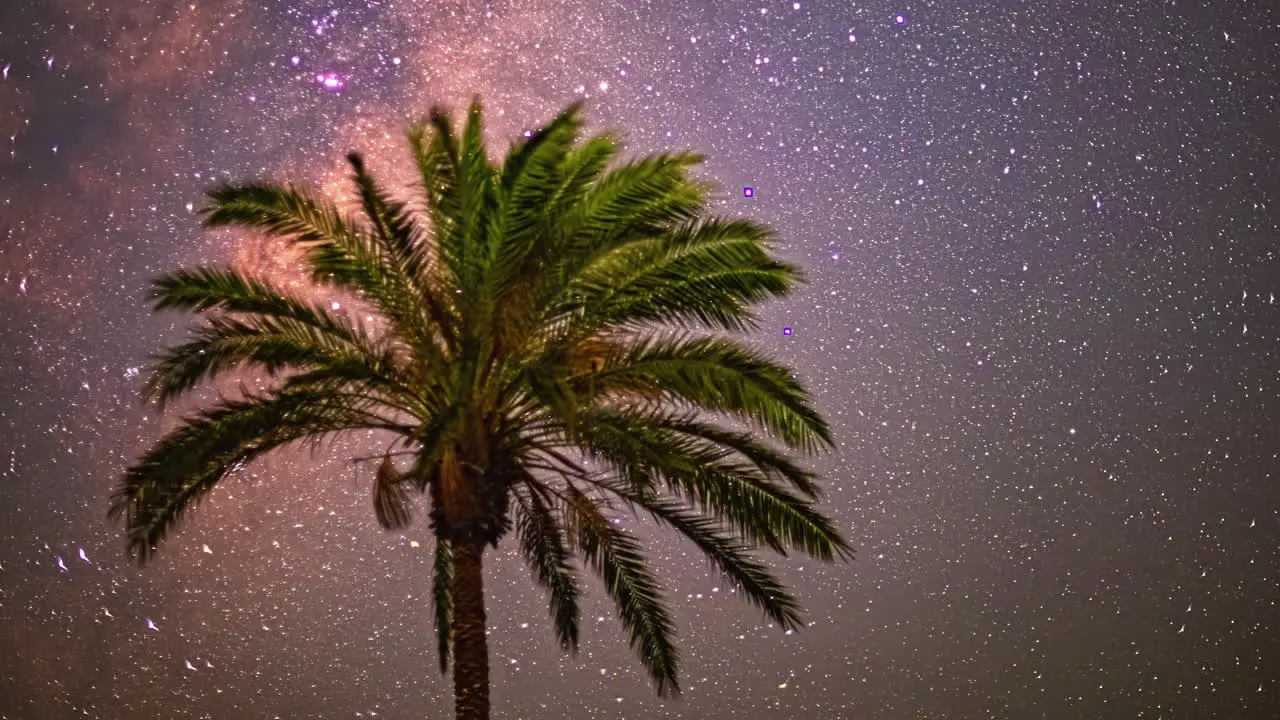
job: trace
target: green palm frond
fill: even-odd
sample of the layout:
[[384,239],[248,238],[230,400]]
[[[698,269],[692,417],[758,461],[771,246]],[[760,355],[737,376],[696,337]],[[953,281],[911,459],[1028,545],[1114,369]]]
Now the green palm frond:
[[648,398],[657,392],[676,402],[683,402],[710,411],[728,413],[776,435],[790,447],[813,453],[822,447],[835,448],[829,425],[808,403],[808,393],[787,367],[729,339],[713,337],[693,337],[687,334],[654,333],[611,358],[602,370],[571,381],[578,396],[586,397],[591,393],[637,394]]
[[412,124],[405,134],[419,175],[419,188],[422,192],[422,205],[420,209],[431,228],[431,241],[418,242],[405,263],[423,276],[424,302],[433,321],[440,329],[451,354],[456,352],[459,339],[457,335],[458,316],[452,295],[459,289],[455,278],[443,270],[456,265],[458,253],[456,238],[456,229],[460,221],[458,217],[456,145],[451,123],[442,110],[433,109],[428,119]]
[[824,560],[850,557],[850,550],[831,521],[818,512],[809,501],[774,482],[755,465],[731,461],[731,450],[703,439],[670,431],[659,418],[593,407],[583,412],[577,440],[581,447],[612,465],[635,492],[655,492],[661,485],[696,504],[701,511],[722,519],[751,542],[762,543],[783,554],[792,547]]
[[757,328],[756,317],[748,309],[750,304],[788,295],[804,278],[798,267],[773,260],[766,251],[773,238],[770,230],[750,221],[711,218],[690,223],[660,238],[630,243],[597,258],[567,286],[562,301],[569,312],[581,307],[582,315],[573,325],[576,332],[587,335],[612,326],[638,327],[667,323],[684,325],[698,323],[705,327],[741,332]]
[[569,107],[548,125],[514,148],[502,169],[500,187],[500,222],[492,265],[488,273],[486,297],[492,297],[494,311],[489,315],[493,322],[492,339],[497,352],[505,353],[520,348],[532,331],[538,305],[536,286],[550,249],[551,234],[544,232],[546,215],[562,182],[559,174],[566,159],[573,151],[573,145],[581,125],[579,103]]
[[482,110],[477,97],[468,109],[467,118],[455,160],[457,176],[457,219],[454,238],[440,238],[443,247],[451,239],[456,250],[451,254],[453,275],[458,279],[458,286],[464,291],[461,304],[468,306],[480,301],[483,279],[490,262],[490,255],[500,232],[497,191],[495,185],[497,172],[490,164],[484,147]]
[[532,237],[548,209],[548,204],[560,182],[560,171],[565,160],[573,151],[573,144],[582,123],[578,113],[582,104],[577,103],[564,111],[549,124],[515,147],[504,165],[501,174],[502,225],[500,238],[503,244],[498,248],[497,261],[494,266],[495,285],[501,287],[516,274],[530,251],[545,250],[536,245],[547,240],[543,237]]
[[504,197],[519,202],[516,208],[534,210],[534,217],[508,216],[508,229],[513,228],[518,232],[530,228],[522,220],[531,223],[547,208],[528,208],[530,203],[545,199],[543,190],[558,184],[559,174],[566,157],[575,151],[573,144],[582,125],[581,114],[583,103],[579,101],[570,105],[545,126],[512,147],[502,168],[501,185]]
[[351,407],[344,397],[330,393],[292,392],[249,397],[243,400],[225,401],[186,420],[185,424],[168,434],[137,463],[128,469],[115,495],[111,511],[112,516],[125,515],[130,551],[142,562],[149,560],[157,545],[190,507],[198,503],[228,472],[276,448],[292,442],[347,430],[380,429],[403,433],[407,429],[374,414]]
[[650,236],[675,225],[694,220],[703,207],[709,195],[709,187],[690,178],[687,170],[703,161],[701,153],[680,152],[647,157],[631,161],[606,173],[583,199],[571,210],[563,228],[567,233],[567,250],[605,252],[626,241]]
[[[457,262],[458,251],[456,237],[460,208],[457,190],[458,181],[457,146],[451,122],[443,110],[436,108],[431,111],[428,118],[411,125],[406,135],[419,176],[419,188],[422,192],[423,209],[428,216],[441,260],[451,266]],[[458,288],[452,276],[442,275],[439,279],[444,286],[441,291],[452,293]],[[415,255],[424,261],[429,245],[424,243]]]
[[343,214],[331,203],[316,200],[303,190],[259,183],[244,185],[221,185],[208,192],[213,204],[202,211],[206,227],[238,226],[259,230],[301,247],[304,251],[315,282],[344,288],[373,303],[409,346],[421,348],[434,342],[441,328],[432,326],[420,295],[416,294],[376,240],[361,228],[357,221]]
[[787,630],[798,630],[804,626],[799,605],[783,584],[774,576],[764,564],[750,554],[752,547],[735,539],[724,532],[723,523],[693,510],[683,503],[672,499],[635,493],[625,484],[613,481],[598,480],[594,484],[613,493],[631,505],[643,508],[659,523],[675,529],[695,544],[726,579],[742,591],[747,600],[764,611],[766,616]]
[[379,293],[380,284],[377,249],[352,218],[340,212],[332,203],[316,200],[306,191],[289,186],[282,187],[263,183],[240,185],[222,184],[208,191],[212,204],[201,211],[206,227],[236,226],[259,230],[270,236],[285,238],[304,245],[316,282],[337,284],[355,292]]
[[536,580],[548,591],[551,616],[561,649],[577,653],[579,630],[578,584],[571,563],[571,553],[554,510],[554,498],[544,496],[535,484],[515,488],[514,495],[520,507],[516,526],[524,559],[533,572]]
[[415,348],[429,364],[443,364],[445,356],[455,350],[457,317],[440,291],[432,247],[409,205],[392,199],[378,184],[366,168],[363,158],[359,153],[350,153],[347,160],[353,169],[353,179],[365,216],[373,230],[372,235],[381,252],[384,275],[395,292],[419,299],[420,303],[404,302],[400,312],[410,318],[411,324],[419,328],[419,334],[412,336]]
[[253,315],[244,320],[225,317],[208,317],[206,325],[195,330],[188,342],[172,347],[157,355],[145,388],[145,395],[163,406],[205,381],[240,364],[258,365],[273,375],[286,368],[339,371],[347,380],[361,382],[395,402],[402,402],[413,408],[421,405],[411,390],[403,384],[390,353],[374,346],[355,329],[343,326],[338,320],[331,318],[330,328],[304,323],[287,316]]
[[816,480],[816,474],[801,467],[785,455],[755,440],[750,433],[730,431],[696,419],[691,413],[664,413],[652,421],[664,429],[703,439],[737,452],[748,460],[771,481],[789,485],[803,494],[807,499],[815,500],[821,497],[822,491]]
[[554,251],[558,261],[544,279],[543,289],[557,293],[595,258],[629,242],[659,235],[677,225],[693,220],[704,205],[709,194],[709,187],[689,178],[688,169],[702,162],[702,155],[695,153],[677,153],[641,158],[617,167],[598,179],[581,200],[567,207],[554,227],[557,239]]
[[558,173],[558,182],[543,216],[543,222],[551,237],[561,234],[555,231],[557,222],[582,201],[592,192],[608,164],[619,152],[619,139],[612,133],[603,133],[593,137],[571,151],[562,163]]
[[353,170],[353,180],[365,214],[373,229],[373,235],[391,262],[398,265],[403,277],[413,287],[421,277],[415,273],[406,272],[406,264],[422,238],[412,215],[405,204],[391,199],[378,185],[366,168],[362,155],[353,152],[348,154],[347,159]]
[[437,645],[441,674],[447,673],[450,659],[452,619],[453,615],[453,557],[451,544],[448,539],[437,537],[433,565],[433,591],[432,598],[434,623],[437,634]]
[[215,309],[235,313],[258,313],[290,318],[327,331],[345,335],[349,330],[339,325],[334,317],[313,304],[302,301],[291,293],[267,281],[251,277],[231,268],[200,267],[171,272],[154,279],[148,298],[154,301],[154,310],[180,309],[201,312]]
[[674,622],[664,603],[658,582],[647,567],[638,542],[612,524],[600,511],[598,504],[569,482],[560,505],[565,518],[565,524],[592,569],[602,578],[607,592],[614,601],[620,618],[630,637],[630,642],[653,681],[660,696],[679,694],[680,690],[677,678],[678,652],[674,644]]

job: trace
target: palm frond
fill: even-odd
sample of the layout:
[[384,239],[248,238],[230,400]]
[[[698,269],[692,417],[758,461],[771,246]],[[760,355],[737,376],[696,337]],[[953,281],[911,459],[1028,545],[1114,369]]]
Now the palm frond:
[[551,178],[566,154],[573,151],[572,143],[582,125],[581,112],[584,102],[578,101],[569,105],[547,124],[513,146],[504,163],[501,175],[503,195],[520,197],[521,193],[515,189],[523,182],[534,188],[543,187]]
[[493,247],[498,239],[500,221],[495,183],[497,171],[490,165],[484,143],[482,106],[476,97],[469,107],[457,158],[460,221],[457,225],[459,253],[455,256],[457,264],[452,268],[464,293],[463,304],[471,304],[483,300],[480,290],[483,276],[490,262]]
[[561,288],[596,257],[632,241],[658,235],[672,227],[693,220],[704,205],[709,194],[709,188],[688,178],[688,169],[702,162],[702,155],[695,153],[676,153],[641,158],[615,168],[591,184],[590,189],[578,202],[565,209],[555,228],[558,237],[553,252],[557,259],[555,266],[544,278],[544,288]]
[[516,147],[508,157],[501,174],[498,212],[500,216],[492,262],[486,280],[488,288],[484,296],[493,298],[493,311],[489,315],[493,323],[493,341],[496,352],[505,353],[520,347],[532,332],[539,305],[536,295],[536,285],[550,248],[551,234],[541,231],[545,226],[544,220],[560,183],[560,170],[573,145],[582,123],[578,113],[582,104],[576,103],[557,116],[550,124]]
[[752,465],[730,461],[731,450],[697,437],[683,436],[667,429],[652,417],[592,407],[582,412],[577,442],[589,452],[610,464],[630,487],[649,491],[661,485],[696,504],[703,511],[726,522],[746,538],[785,554],[788,547],[799,549],[822,560],[851,557],[852,551],[833,524],[802,497],[777,484]]
[[630,243],[598,257],[567,286],[559,301],[567,312],[581,315],[572,325],[578,333],[589,334],[611,326],[638,327],[653,323],[698,324],[713,329],[744,331],[755,329],[758,324],[748,305],[772,298],[787,297],[804,279],[799,267],[773,260],[766,251],[773,240],[770,230],[748,220],[699,219],[653,240]]
[[[755,440],[750,433],[731,431],[696,419],[696,413],[665,413],[652,417],[652,422],[665,429],[700,438],[735,451],[746,458],[770,480],[790,485],[809,499],[816,500],[822,496],[822,490],[816,481],[818,475],[801,467],[785,455]],[[652,416],[640,415],[647,420]]]
[[447,348],[456,353],[458,319],[452,298],[458,288],[456,278],[441,271],[457,262],[446,262],[447,257],[456,257],[458,253],[455,239],[460,205],[457,198],[457,151],[451,123],[443,110],[436,107],[427,119],[411,125],[406,135],[419,176],[419,188],[422,192],[423,210],[430,222],[432,242],[419,242],[408,260],[408,266],[419,269],[425,294],[424,301],[433,320],[442,330]]
[[[388,277],[395,289],[419,300],[417,304],[407,302],[405,312],[413,315],[416,322],[421,324],[426,334],[415,337],[415,349],[424,354],[427,363],[442,363],[446,353],[452,352],[456,338],[457,321],[437,286],[427,234],[415,219],[415,214],[407,203],[394,200],[378,184],[367,170],[362,156],[355,152],[348,154],[348,161],[353,169],[353,179],[366,218],[373,230],[373,236],[382,253],[384,275]],[[444,350],[434,341],[437,336],[442,340]]]
[[358,226],[357,222],[338,211],[332,203],[319,201],[303,190],[260,183],[244,185],[221,185],[208,192],[213,205],[202,210],[206,227],[239,226],[255,229],[286,240],[304,249],[314,282],[345,288],[372,302],[410,346],[421,347],[433,342],[439,328],[433,328],[419,297],[387,260],[387,256],[378,243]]
[[418,277],[405,272],[405,266],[421,239],[412,215],[405,204],[391,199],[379,186],[367,170],[361,154],[353,152],[348,154],[347,159],[353,170],[353,180],[366,217],[373,229],[375,237],[390,260],[406,275],[406,279],[416,286]]
[[568,214],[569,210],[584,200],[598,181],[609,162],[618,154],[620,141],[614,134],[604,133],[595,136],[572,150],[562,163],[558,173],[559,181],[545,212],[544,220],[547,224],[548,235],[555,235],[558,228],[551,224]]
[[205,266],[171,272],[153,279],[148,298],[154,301],[154,310],[180,309],[201,312],[215,309],[235,313],[256,313],[289,318],[345,337],[350,329],[341,325],[336,318],[321,308],[298,298],[290,292],[267,281],[247,275],[234,269]]
[[172,347],[153,357],[154,362],[144,389],[145,396],[163,407],[203,382],[227,370],[245,364],[260,366],[272,375],[288,368],[318,370],[341,370],[348,379],[361,381],[414,407],[418,403],[411,390],[405,386],[389,353],[374,346],[356,329],[344,326],[333,317],[327,322],[306,323],[287,316],[257,315],[244,320],[225,317],[210,317],[205,326],[196,329],[188,342]]
[[128,469],[112,501],[111,516],[125,515],[129,549],[144,564],[150,558],[158,544],[191,506],[198,503],[228,472],[286,443],[352,429],[385,429],[401,433],[405,430],[374,415],[351,408],[343,397],[327,393],[293,392],[259,396],[233,401],[224,401],[186,420],[184,424],[164,437],[136,464]]
[[[457,249],[454,241],[460,210],[457,193],[459,171],[457,164],[457,144],[451,121],[443,108],[433,108],[428,118],[410,125],[407,137],[417,170],[426,211],[430,219],[434,237],[439,244],[441,260],[448,254],[456,255]],[[440,277],[441,281],[447,284],[447,291],[451,292],[457,288],[451,277]],[[419,253],[426,253],[427,243],[419,248]]]
[[213,204],[201,210],[206,227],[238,226],[262,231],[270,236],[284,238],[307,247],[314,278],[318,282],[334,283],[352,290],[376,294],[379,289],[376,249],[354,220],[340,212],[333,204],[315,199],[306,191],[297,188],[262,183],[240,185],[222,184],[207,192]]
[[567,528],[592,569],[601,577],[610,596],[614,600],[620,618],[630,637],[630,642],[653,681],[660,697],[680,693],[677,677],[678,652],[674,644],[674,622],[664,603],[657,579],[652,575],[646,565],[638,542],[612,524],[600,511],[595,502],[569,482],[561,504]]
[[729,339],[655,333],[610,358],[602,370],[571,381],[578,397],[612,393],[650,397],[655,393],[711,411],[728,413],[777,435],[790,447],[809,452],[836,446],[828,424],[808,403],[810,395],[788,368]]
[[763,610],[766,616],[787,630],[798,630],[804,626],[799,605],[787,589],[764,564],[750,554],[751,547],[726,534],[720,521],[697,512],[683,503],[669,498],[636,494],[625,484],[614,481],[601,480],[594,484],[615,494],[630,504],[644,509],[660,524],[673,528],[692,541],[729,582],[741,590],[749,602]]
[[576,653],[578,648],[579,630],[578,584],[571,563],[571,552],[553,508],[553,499],[544,496],[534,483],[513,490],[519,509],[516,527],[524,559],[533,572],[535,579],[548,591],[550,612],[561,649]]

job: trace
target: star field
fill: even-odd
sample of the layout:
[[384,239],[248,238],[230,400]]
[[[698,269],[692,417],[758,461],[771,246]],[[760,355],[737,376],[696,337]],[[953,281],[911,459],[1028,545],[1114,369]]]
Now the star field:
[[1280,212],[1280,17],[1270,4],[1081,1],[659,2],[511,0],[141,1],[50,0],[0,3],[0,622],[0,718],[452,718],[452,683],[438,674],[429,606],[430,541],[424,522],[394,535],[377,528],[369,497],[372,468],[348,460],[380,451],[378,438],[350,437],[317,454],[281,452],[230,477],[140,571],[123,556],[123,529],[105,520],[109,494],[123,469],[212,389],[162,418],[138,405],[149,354],[184,338],[188,317],[151,313],[143,297],[150,277],[188,264],[229,263],[340,304],[303,283],[296,256],[276,242],[198,228],[202,190],[222,180],[289,179],[348,198],[343,154],[361,149],[375,173],[405,186],[403,126],[441,102],[459,113],[473,93],[484,99],[493,153],[582,97],[590,133],[619,129],[629,155],[693,148],[707,155],[701,173],[720,187],[714,211],[752,216],[778,231],[783,259],[803,265],[812,281],[798,296],[766,307],[755,343],[796,368],[835,430],[839,451],[808,460],[828,489],[823,505],[859,552],[848,566],[768,556],[804,604],[810,627],[793,635],[769,626],[684,545],[627,516],[617,520],[643,537],[678,620],[683,698],[656,699],[597,583],[589,583],[579,656],[559,654],[543,598],[510,543],[485,557],[494,718],[1166,718],[1274,719],[1280,711],[1280,360]]

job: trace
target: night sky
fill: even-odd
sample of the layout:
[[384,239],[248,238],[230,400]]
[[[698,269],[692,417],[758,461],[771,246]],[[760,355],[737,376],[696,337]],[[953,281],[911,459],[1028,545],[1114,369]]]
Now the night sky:
[[143,295],[152,276],[189,264],[229,262],[283,283],[302,277],[294,255],[243,233],[201,231],[202,190],[221,180],[289,179],[345,194],[343,154],[362,149],[385,178],[404,178],[404,124],[442,102],[459,114],[474,92],[485,100],[494,154],[577,98],[587,97],[588,132],[622,130],[628,155],[692,148],[708,155],[700,174],[720,185],[714,212],[754,217],[779,231],[782,258],[805,266],[812,283],[787,301],[766,305],[755,343],[796,368],[834,428],[839,450],[807,461],[827,482],[825,505],[859,553],[850,565],[779,559],[812,627],[788,636],[724,588],[693,548],[665,535],[646,542],[679,621],[684,698],[657,700],[596,580],[584,610],[582,653],[570,659],[556,649],[544,598],[509,543],[486,557],[494,718],[876,718],[1280,718],[1280,359],[1280,211],[1280,11],[1270,2],[937,1],[731,2],[327,0],[323,2],[2,0],[0,17],[0,718],[452,718],[452,683],[438,674],[429,604],[430,546],[424,523],[392,535],[377,528],[369,495],[372,468],[346,462],[383,446],[357,437],[323,454],[280,453],[221,486],[142,571],[125,558],[123,530],[105,517],[120,472],[175,422],[138,404],[149,353],[184,339],[190,316],[151,313]]

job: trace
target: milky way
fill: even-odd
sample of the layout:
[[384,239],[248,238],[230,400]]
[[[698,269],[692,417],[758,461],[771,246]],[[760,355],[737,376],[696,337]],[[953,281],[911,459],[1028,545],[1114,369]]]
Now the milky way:
[[346,198],[343,154],[356,148],[394,185],[404,185],[402,127],[437,103],[460,110],[473,93],[484,98],[494,153],[574,100],[585,97],[590,131],[620,130],[630,154],[695,148],[708,156],[702,175],[718,184],[715,212],[750,215],[778,230],[783,258],[804,265],[812,282],[800,295],[764,309],[765,328],[749,340],[796,367],[834,427],[840,450],[809,462],[827,481],[825,506],[860,552],[851,565],[777,561],[807,609],[811,628],[785,635],[721,586],[692,548],[661,535],[646,542],[679,620],[684,698],[656,700],[597,585],[584,611],[582,653],[567,659],[556,649],[543,597],[509,546],[493,554],[487,580],[495,718],[1268,718],[1280,708],[1280,493],[1277,476],[1280,311],[1277,254],[1279,21],[1269,3],[1061,2],[496,2],[96,2],[0,3],[0,449],[0,718],[450,718],[451,684],[437,674],[428,592],[430,542],[423,526],[388,535],[375,525],[367,469],[347,460],[381,449],[378,438],[352,437],[317,454],[281,453],[231,476],[141,571],[124,559],[122,529],[105,520],[109,494],[123,468],[178,419],[144,412],[137,400],[150,353],[185,336],[187,318],[151,314],[143,296],[150,277],[192,263],[230,263],[287,284],[302,281],[298,261],[275,242],[197,227],[202,190],[223,179],[286,178]]

